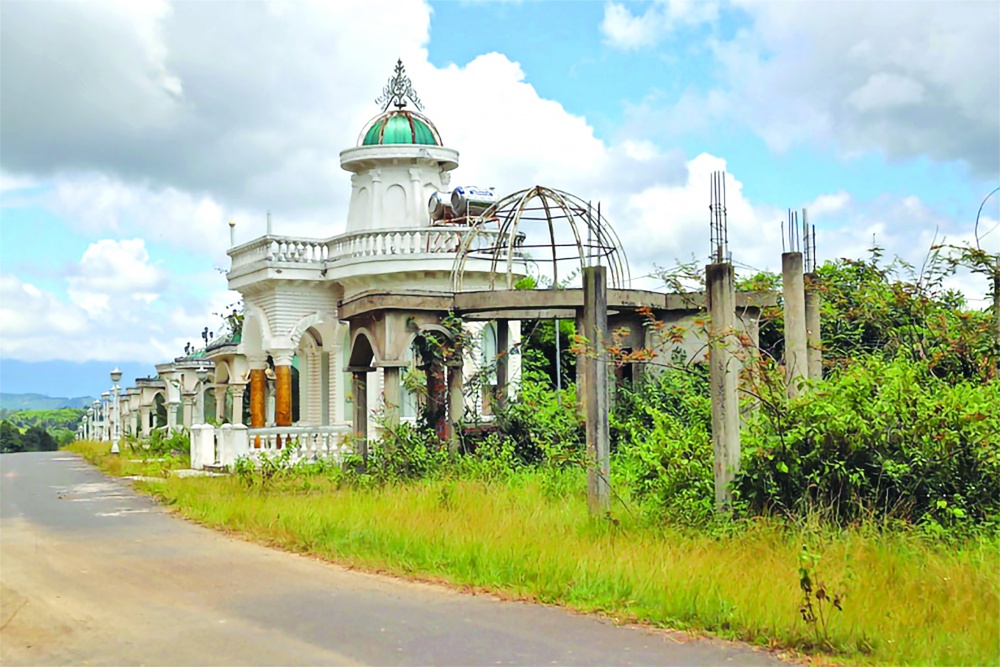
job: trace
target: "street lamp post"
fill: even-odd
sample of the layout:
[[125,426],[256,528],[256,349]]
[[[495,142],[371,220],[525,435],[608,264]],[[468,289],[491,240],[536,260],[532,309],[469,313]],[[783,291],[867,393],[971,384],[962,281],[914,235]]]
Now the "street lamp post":
[[100,439],[99,423],[100,417],[100,406],[101,404],[99,400],[95,400],[90,408],[93,412],[91,423],[91,440],[96,441]]
[[110,433],[110,394],[109,390],[101,393],[101,441],[110,441],[111,438]]
[[121,417],[121,406],[119,400],[120,387],[118,383],[122,377],[122,373],[117,366],[109,373],[113,384],[112,389],[112,394],[114,421],[114,429],[111,435],[112,439],[111,453],[116,454],[120,453],[120,448],[119,444],[122,430]]

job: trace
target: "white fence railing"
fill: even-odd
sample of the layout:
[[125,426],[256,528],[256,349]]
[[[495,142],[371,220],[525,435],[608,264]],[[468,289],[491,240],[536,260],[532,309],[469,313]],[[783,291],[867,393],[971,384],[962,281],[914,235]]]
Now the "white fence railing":
[[302,426],[270,427],[247,430],[249,453],[260,452],[274,453],[289,447],[294,448],[293,458],[297,460],[305,458],[313,460],[324,459],[340,460],[345,453],[350,453],[350,448],[344,445],[345,436],[350,432],[350,427],[343,425],[331,426]]
[[217,428],[211,425],[193,425],[190,430],[190,452],[192,469],[203,469],[210,466],[232,466],[239,457],[258,457],[265,452],[269,456],[292,447],[292,461],[329,459],[339,461],[352,450],[344,444],[351,427],[345,425],[323,426],[297,426],[250,429],[243,425],[225,425]]
[[476,233],[473,250],[490,246],[495,243],[499,232],[482,230],[475,232],[469,227],[425,227],[419,228],[382,229],[347,234],[325,239],[314,239],[269,235],[230,249],[229,254],[232,261],[231,270],[235,271],[263,262],[323,264],[351,258],[422,254],[457,253],[465,234]]

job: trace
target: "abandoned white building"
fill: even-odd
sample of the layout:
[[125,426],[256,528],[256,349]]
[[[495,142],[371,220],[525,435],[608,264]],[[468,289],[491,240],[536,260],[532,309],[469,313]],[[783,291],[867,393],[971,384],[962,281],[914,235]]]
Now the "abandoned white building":
[[[229,249],[228,284],[243,296],[243,321],[235,331],[156,369],[159,377],[143,380],[126,393],[130,400],[128,430],[147,435],[155,425],[191,428],[193,466],[230,462],[246,448],[272,449],[296,439],[309,455],[335,453],[344,434],[373,435],[373,416],[389,421],[414,418],[420,406],[407,374],[418,365],[426,370],[424,400],[442,437],[455,437],[463,422],[489,413],[495,402],[504,400],[519,373],[520,321],[553,318],[583,320],[584,294],[577,286],[581,267],[604,265],[608,283],[606,331],[624,329],[623,346],[637,349],[660,345],[661,356],[672,352],[651,336],[649,317],[672,325],[705,312],[704,294],[668,294],[630,289],[628,264],[610,224],[585,200],[555,189],[536,186],[500,198],[490,189],[451,186],[452,173],[459,165],[459,151],[446,146],[433,122],[425,115],[400,63],[385,89],[380,112],[361,129],[357,145],[340,152],[340,166],[352,174],[345,232],[328,238],[289,237],[273,234],[269,217],[266,235]],[[773,302],[773,295],[736,295],[737,319],[753,339],[760,306]],[[687,338],[669,343],[691,357],[704,347],[704,336],[693,329]],[[485,390],[463,396],[463,382],[486,368]],[[471,333],[455,346],[456,316]],[[536,289],[514,289],[523,276],[536,276]],[[427,340],[441,341],[436,359],[426,348]],[[250,427],[206,426],[211,421]]]

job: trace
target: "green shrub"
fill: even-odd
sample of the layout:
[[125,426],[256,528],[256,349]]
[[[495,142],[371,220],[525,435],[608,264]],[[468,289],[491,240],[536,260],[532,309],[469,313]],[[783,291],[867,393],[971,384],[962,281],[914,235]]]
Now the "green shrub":
[[571,385],[560,393],[553,389],[547,376],[543,373],[535,371],[525,371],[517,398],[510,401],[504,409],[497,412],[496,422],[501,432],[513,440],[517,458],[525,464],[576,462],[582,461],[585,447],[585,426],[578,412],[575,386]]
[[443,470],[448,461],[448,449],[438,438],[434,430],[424,423],[402,422],[392,426],[382,424],[382,439],[370,442],[366,475],[381,483],[391,483],[434,476]]
[[1000,382],[951,384],[936,377],[927,365],[900,358],[890,361],[874,356],[858,361],[815,387],[777,413],[763,408],[744,428],[742,471],[734,484],[739,497],[752,512],[775,510],[796,515],[819,508],[841,522],[873,516],[902,518],[915,522],[932,522],[941,525],[988,521],[1000,511]]
[[190,452],[190,435],[185,429],[179,428],[173,434],[168,436],[166,429],[156,429],[152,431],[147,445],[143,448],[148,454],[157,456],[168,455],[176,452],[184,454]]
[[619,387],[610,419],[610,424],[615,457],[612,463],[613,474],[624,482],[631,492],[632,497],[640,501],[655,515],[667,515],[676,520],[699,523],[712,517],[714,500],[713,455],[710,433],[711,412],[706,373],[701,367],[690,370],[671,369],[647,378],[633,387]]

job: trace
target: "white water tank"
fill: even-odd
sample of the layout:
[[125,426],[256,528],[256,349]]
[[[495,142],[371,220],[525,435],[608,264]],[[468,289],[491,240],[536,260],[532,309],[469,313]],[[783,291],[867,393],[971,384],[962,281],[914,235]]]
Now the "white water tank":
[[428,211],[431,221],[439,221],[452,218],[455,214],[450,203],[451,193],[438,191],[433,193],[428,202]]
[[454,189],[451,196],[451,207],[457,216],[478,216],[499,200],[493,188],[486,189],[473,186],[459,186]]

